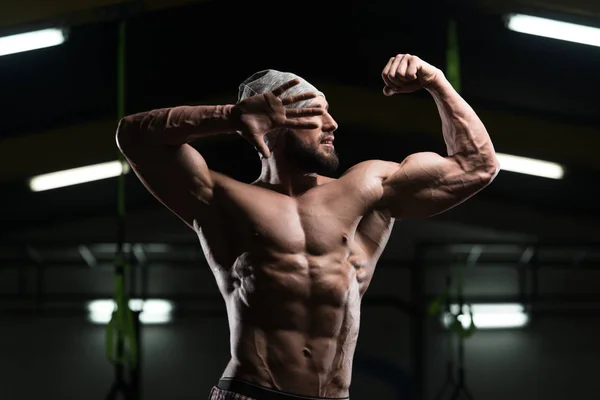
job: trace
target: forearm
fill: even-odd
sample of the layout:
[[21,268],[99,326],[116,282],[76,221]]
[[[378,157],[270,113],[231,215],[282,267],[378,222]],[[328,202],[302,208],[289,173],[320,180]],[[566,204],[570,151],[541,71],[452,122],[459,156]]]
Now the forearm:
[[444,76],[440,75],[427,89],[433,97],[437,105],[441,117],[443,134],[449,156],[457,155],[495,166],[496,162],[494,147],[485,126],[470,106],[454,89]]
[[142,143],[147,143],[174,146],[180,146],[198,138],[221,133],[232,133],[238,130],[238,120],[232,116],[233,105],[220,105],[216,106],[183,106],[159,109],[135,114],[123,118],[119,123],[117,131],[117,140],[120,147]]

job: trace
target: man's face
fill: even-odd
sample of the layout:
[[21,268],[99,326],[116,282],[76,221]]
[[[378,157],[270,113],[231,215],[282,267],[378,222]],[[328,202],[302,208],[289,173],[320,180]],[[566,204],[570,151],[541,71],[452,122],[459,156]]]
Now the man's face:
[[339,165],[339,159],[333,144],[334,134],[338,126],[328,111],[328,105],[325,99],[321,96],[317,96],[308,107],[319,107],[325,109],[324,114],[305,118],[319,124],[315,129],[296,129],[290,130],[285,134],[284,152],[285,158],[301,170],[311,173],[316,173],[320,175],[329,175],[336,171]]

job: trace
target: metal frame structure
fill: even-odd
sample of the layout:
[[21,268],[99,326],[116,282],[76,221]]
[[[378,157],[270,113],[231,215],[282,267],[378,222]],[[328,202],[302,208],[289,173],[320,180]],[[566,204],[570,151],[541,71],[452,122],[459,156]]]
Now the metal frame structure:
[[[514,302],[522,304],[530,315],[576,315],[589,314],[600,315],[600,291],[596,294],[558,295],[544,295],[540,293],[540,273],[545,269],[588,270],[600,270],[600,243],[552,242],[508,242],[475,241],[471,242],[423,242],[416,245],[415,268],[412,272],[412,304],[417,310],[411,333],[413,341],[413,369],[415,389],[415,400],[425,400],[424,390],[426,369],[424,339],[427,333],[425,309],[433,296],[426,294],[426,272],[444,269],[460,263],[468,268],[503,267],[517,269],[518,277],[518,296],[492,296],[478,297],[468,296],[465,300],[471,303],[501,303]],[[474,398],[466,388],[464,378],[464,370],[459,370],[458,379],[455,383],[451,399],[456,399],[463,391],[468,399]],[[562,310],[554,307],[563,304],[587,304],[586,310]],[[458,352],[464,352],[464,346]],[[541,309],[542,304],[547,308]],[[595,305],[589,307],[590,302]]]

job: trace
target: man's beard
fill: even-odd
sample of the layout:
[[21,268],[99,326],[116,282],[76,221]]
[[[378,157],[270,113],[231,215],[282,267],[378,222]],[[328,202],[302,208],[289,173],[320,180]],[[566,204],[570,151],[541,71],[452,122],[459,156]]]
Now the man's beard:
[[320,141],[316,146],[306,145],[292,133],[288,131],[286,134],[284,148],[284,156],[293,165],[302,171],[309,173],[314,173],[327,176],[333,174],[339,166],[339,158],[334,148],[330,153],[325,154],[319,150]]

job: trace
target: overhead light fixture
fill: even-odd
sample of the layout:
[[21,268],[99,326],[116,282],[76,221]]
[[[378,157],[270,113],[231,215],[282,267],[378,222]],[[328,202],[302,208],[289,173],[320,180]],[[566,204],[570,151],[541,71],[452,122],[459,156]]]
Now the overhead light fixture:
[[[470,306],[473,317],[473,323],[477,329],[486,329],[517,328],[523,327],[529,323],[529,317],[521,304],[474,304]],[[468,328],[471,323],[471,317],[469,311],[469,306],[463,305],[462,313],[458,318],[463,327]],[[452,322],[453,318],[448,312],[442,314],[442,323],[447,329]],[[459,310],[459,305],[453,303],[449,309],[452,314],[457,315]]]
[[500,164],[501,170],[504,170],[519,173],[554,179],[562,179],[564,175],[564,168],[560,165],[556,163],[529,158],[506,154],[497,153],[496,156]]
[[[140,322],[144,324],[162,324],[171,322],[173,306],[171,302],[165,300],[155,299],[142,300],[140,299],[129,299],[129,308],[133,311],[140,311]],[[112,314],[115,309],[115,304],[114,300],[108,299],[90,301],[87,305],[88,317],[90,322],[97,324],[106,324],[110,321]]]
[[600,46],[600,29],[595,27],[571,23],[528,15],[520,14],[509,14],[507,17],[507,25],[508,29],[518,32],[528,34],[561,40],[596,46]]
[[56,28],[50,28],[41,30],[0,37],[0,56],[22,52],[60,45],[66,40],[66,32],[64,29]]
[[30,179],[29,184],[31,191],[38,192],[63,187],[115,177],[129,172],[129,167],[127,163],[119,161],[113,161],[104,163],[55,172],[37,176]]

